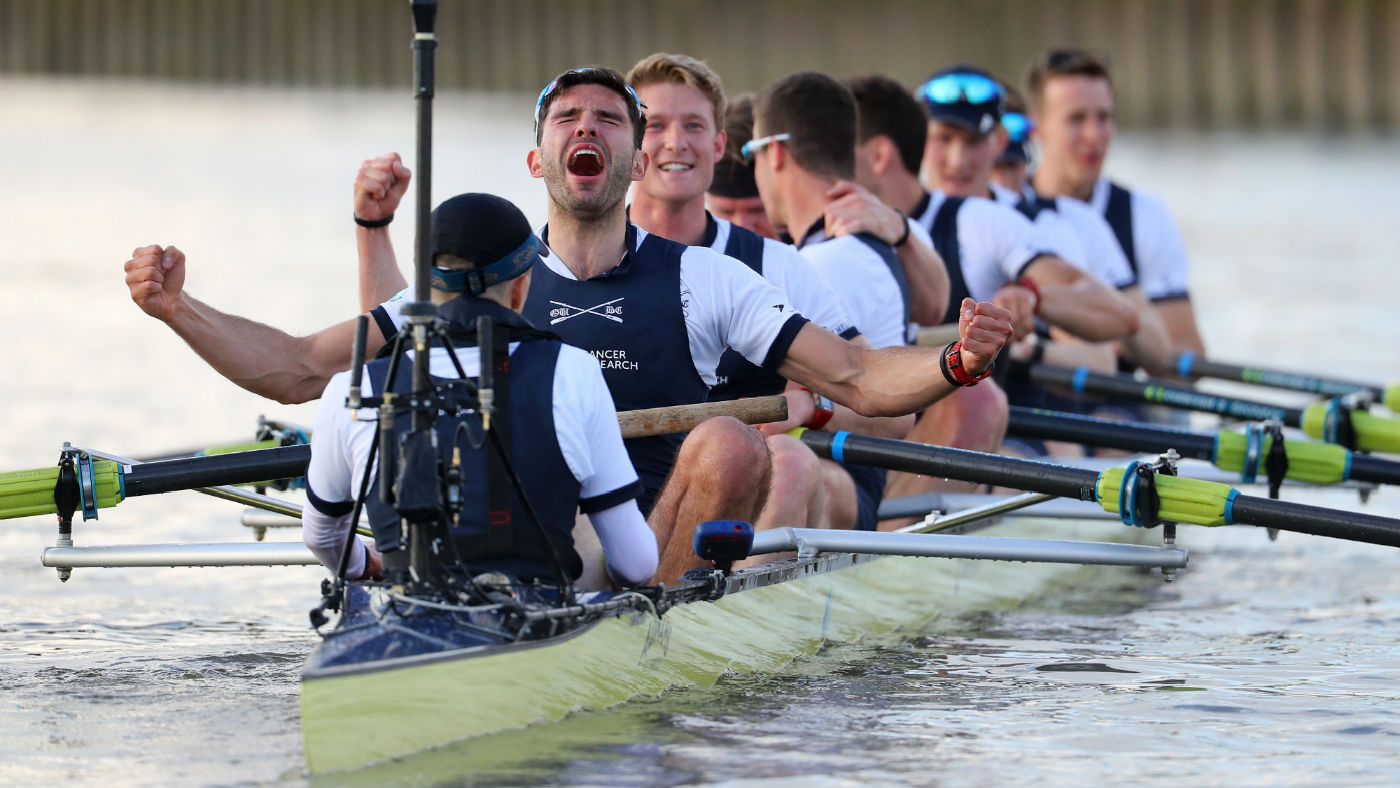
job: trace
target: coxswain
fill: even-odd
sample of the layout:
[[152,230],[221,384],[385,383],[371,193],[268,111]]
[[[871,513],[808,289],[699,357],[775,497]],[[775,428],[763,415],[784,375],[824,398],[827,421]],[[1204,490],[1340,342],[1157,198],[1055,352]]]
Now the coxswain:
[[[994,305],[965,301],[960,321],[960,340],[945,350],[905,347],[865,350],[808,321],[795,310],[786,295],[742,263],[705,247],[687,246],[653,235],[628,222],[624,202],[629,185],[644,178],[649,158],[641,147],[645,133],[644,106],[620,74],[607,68],[589,67],[569,70],[545,86],[536,103],[536,145],[526,158],[531,175],[544,181],[549,197],[549,222],[541,233],[549,252],[538,267],[524,314],[573,344],[617,362],[603,368],[617,406],[626,409],[696,403],[706,399],[722,353],[731,348],[747,360],[868,417],[904,416],[985,375],[1012,332],[1008,312]],[[642,482],[641,502],[662,550],[658,578],[668,582],[699,563],[689,544],[696,523],[714,519],[756,520],[762,508],[771,470],[767,446],[758,432],[734,419],[723,417],[708,420],[687,435],[627,441],[628,449]],[[397,268],[391,256],[383,255],[361,261],[365,265]],[[789,414],[805,422],[812,415]]]
[[[433,299],[448,330],[462,374],[479,381],[481,355],[476,345],[476,322],[481,315],[491,318],[496,349],[494,426],[506,446],[524,497],[514,490],[504,465],[484,439],[480,411],[439,412],[434,425],[443,468],[457,466],[459,511],[447,524],[451,542],[442,559],[468,574],[501,573],[521,582],[548,582],[556,576],[558,560],[571,580],[582,575],[582,562],[572,542],[576,509],[587,515],[603,546],[610,578],[620,585],[639,585],[655,574],[658,557],[655,538],[637,506],[638,479],[624,449],[615,409],[596,359],[533,327],[520,314],[541,245],[523,214],[510,202],[488,194],[463,194],[446,201],[433,212]],[[368,462],[379,431],[372,408],[357,414],[346,406],[350,372],[333,375],[322,395],[312,439],[303,522],[303,540],[324,565],[337,572],[350,527],[355,498],[367,473],[373,481],[384,466],[383,458]],[[400,546],[400,521],[394,507],[380,502],[371,482],[365,508],[376,540],[351,548],[346,579],[379,578]],[[391,386],[387,379],[391,359],[378,358],[365,366],[363,396],[411,391],[411,366],[405,357]],[[432,349],[430,374],[445,384],[461,378],[446,348]],[[406,412],[395,423],[399,433],[411,428]],[[543,544],[534,517],[552,545]]]

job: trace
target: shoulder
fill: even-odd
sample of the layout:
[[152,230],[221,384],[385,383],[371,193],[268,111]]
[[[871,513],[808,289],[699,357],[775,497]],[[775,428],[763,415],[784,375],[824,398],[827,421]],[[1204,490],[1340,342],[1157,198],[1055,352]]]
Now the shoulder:
[[677,245],[683,248],[680,260],[682,271],[682,276],[688,280],[703,278],[719,281],[751,282],[755,280],[762,281],[762,277],[742,262],[707,247]]
[[968,197],[964,201],[958,216],[960,225],[994,228],[1029,228],[1032,222],[1013,207],[997,203],[983,197]]

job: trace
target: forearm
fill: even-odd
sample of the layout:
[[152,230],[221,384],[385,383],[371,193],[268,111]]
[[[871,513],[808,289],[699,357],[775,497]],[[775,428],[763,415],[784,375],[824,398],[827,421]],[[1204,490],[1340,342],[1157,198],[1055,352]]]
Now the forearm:
[[915,416],[911,414],[894,417],[869,417],[861,415],[843,405],[836,405],[833,416],[824,429],[831,431],[845,431],[857,434],[885,438],[904,439],[914,427]]
[[851,363],[838,375],[822,378],[810,371],[798,368],[785,375],[847,407],[857,416],[873,419],[884,417],[899,417],[917,412],[951,393],[954,388],[943,376],[939,361],[939,350],[913,347],[888,347],[878,350],[855,349],[850,355]]
[[925,244],[918,237],[911,237],[906,243],[896,249],[909,289],[912,321],[924,325],[936,325],[942,321],[947,309],[950,289],[950,282],[944,262],[935,250]]
[[407,283],[398,266],[396,256],[389,237],[389,226],[379,228],[356,227],[357,250],[359,261],[359,286],[360,308],[362,312],[367,312],[391,298],[406,287]]
[[202,358],[227,379],[252,392],[288,405],[316,399],[334,373],[349,366],[351,348],[347,337],[342,353],[316,353],[311,338],[294,337],[276,328],[217,310],[197,300],[186,293],[168,324]]
[[1121,296],[1095,280],[1085,278],[1072,285],[1054,285],[1040,288],[1040,300],[1037,314],[1047,322],[1089,342],[1111,341],[1123,338],[1137,331],[1140,324],[1137,316]]
[[1171,348],[1174,353],[1191,352],[1201,356],[1206,353],[1197,325],[1192,304],[1188,298],[1178,298],[1153,303],[1152,305],[1161,318],[1170,341]]
[[656,571],[659,561],[659,557],[655,535],[641,514],[634,499],[589,515],[590,523],[597,534],[604,553],[609,576],[620,585],[633,586],[644,584]]
[[1140,326],[1138,331],[1123,341],[1122,345],[1123,355],[1143,368],[1153,377],[1174,376],[1176,372],[1171,340],[1164,323],[1154,308],[1139,296],[1137,300],[1139,309]]

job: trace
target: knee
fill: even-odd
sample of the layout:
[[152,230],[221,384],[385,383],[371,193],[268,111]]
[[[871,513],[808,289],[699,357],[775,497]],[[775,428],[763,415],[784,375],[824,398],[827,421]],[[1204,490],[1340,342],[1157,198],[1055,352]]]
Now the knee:
[[771,463],[768,448],[761,434],[750,426],[730,417],[716,417],[701,423],[685,438],[677,457],[677,465],[686,469],[694,478],[707,480],[729,490],[737,486],[751,486],[759,490],[766,489],[771,472]]
[[820,460],[814,453],[798,440],[788,435],[776,435],[768,438],[767,444],[771,457],[773,487],[801,491],[811,491],[822,483],[822,470]]

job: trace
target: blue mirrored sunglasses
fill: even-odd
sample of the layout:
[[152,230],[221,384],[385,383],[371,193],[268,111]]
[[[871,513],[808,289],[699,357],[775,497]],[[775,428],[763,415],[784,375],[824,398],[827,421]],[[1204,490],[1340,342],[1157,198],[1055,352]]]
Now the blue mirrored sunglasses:
[[[539,94],[534,111],[534,119],[536,124],[540,123],[542,109],[547,98],[558,89],[560,80],[569,75],[599,72],[603,70],[593,67],[581,67],[565,72],[545,86]],[[629,85],[624,85],[627,93],[630,97],[639,115],[645,115],[645,106],[633,88]]]
[[919,91],[919,95],[926,100],[938,104],[948,104],[964,101],[976,104],[987,103],[1003,96],[1004,92],[1000,84],[994,80],[978,74],[962,73],[952,73],[936,77],[923,84]]
[[792,133],[780,133],[751,140],[740,147],[740,153],[741,157],[746,164],[751,164],[757,152],[771,144],[790,140],[792,137]]
[[1028,138],[1030,133],[1035,127],[1033,121],[1021,113],[1009,112],[1002,116],[1001,124],[1007,129],[1010,143],[1024,143]]

